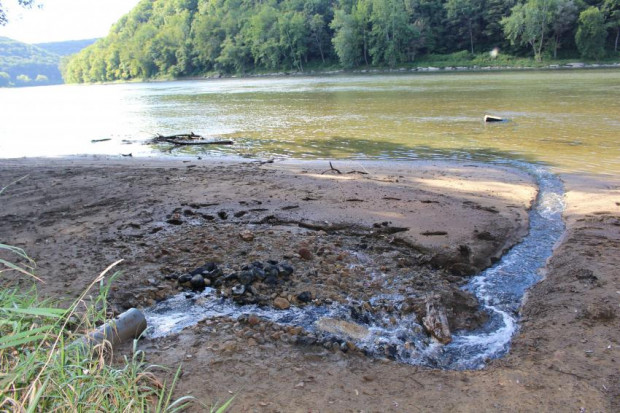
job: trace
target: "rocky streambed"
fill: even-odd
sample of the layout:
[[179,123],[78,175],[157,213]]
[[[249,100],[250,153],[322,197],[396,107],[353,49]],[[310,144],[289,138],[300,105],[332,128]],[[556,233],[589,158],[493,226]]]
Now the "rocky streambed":
[[[344,352],[359,351],[374,357],[382,357],[408,363],[447,368],[481,368],[485,362],[506,352],[511,338],[517,328],[518,309],[526,289],[541,278],[544,266],[563,230],[561,217],[563,189],[560,180],[543,169],[524,164],[519,166],[534,176],[539,187],[538,196],[529,214],[530,222],[528,235],[489,268],[481,272],[476,266],[471,247],[465,244],[458,245],[452,255],[439,254],[394,235],[409,229],[394,226],[391,221],[377,222],[371,226],[286,219],[269,214],[258,220],[240,220],[248,211],[234,211],[239,240],[252,244],[260,233],[263,243],[258,249],[265,260],[210,261],[188,271],[168,273],[164,278],[176,282],[183,292],[152,307],[146,312],[151,326],[149,335],[154,338],[177,332],[208,318],[228,317],[253,326],[262,322],[287,327],[286,342],[306,346],[315,345]],[[203,221],[226,220],[231,216],[228,211],[220,210],[211,215],[195,211],[200,205],[176,209],[167,221],[181,226],[183,217],[200,217],[197,228],[202,228]],[[475,234],[478,239],[496,241],[494,235],[486,231]],[[426,236],[442,236],[443,231],[427,232]],[[284,253],[291,245],[295,246],[294,255]],[[263,335],[259,334],[252,341],[264,341]],[[250,212],[264,212],[263,208],[253,208]],[[191,232],[184,232],[184,237],[193,237]],[[224,250],[235,250],[230,244]],[[205,235],[200,229],[196,236]]]

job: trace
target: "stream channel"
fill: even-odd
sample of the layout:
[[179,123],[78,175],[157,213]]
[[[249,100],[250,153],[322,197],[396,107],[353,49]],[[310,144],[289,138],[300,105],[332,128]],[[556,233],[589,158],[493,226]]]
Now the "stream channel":
[[[364,338],[355,340],[356,346],[371,356],[384,357],[388,348],[389,356],[399,362],[437,368],[462,370],[483,368],[487,361],[503,356],[509,349],[511,339],[518,328],[519,310],[527,289],[543,278],[545,265],[564,230],[562,218],[564,189],[560,179],[543,167],[521,162],[505,161],[501,163],[526,171],[534,177],[539,188],[537,198],[529,214],[529,233],[494,265],[473,278],[463,288],[476,296],[484,310],[489,314],[489,319],[482,328],[473,331],[453,332],[452,342],[446,345],[429,338],[413,313],[399,318],[395,324],[388,314],[377,315],[363,326],[369,331]],[[147,335],[153,339],[177,332],[206,318],[223,317],[237,318],[252,314],[279,324],[300,326],[309,331],[317,331],[316,322],[324,317],[352,322],[349,307],[340,305],[292,307],[287,310],[278,310],[250,305],[237,305],[233,301],[219,297],[214,289],[208,288],[191,300],[182,293],[161,302],[144,311],[149,325]],[[371,302],[389,301],[396,307],[402,304],[406,297],[399,295],[379,295],[372,298]]]

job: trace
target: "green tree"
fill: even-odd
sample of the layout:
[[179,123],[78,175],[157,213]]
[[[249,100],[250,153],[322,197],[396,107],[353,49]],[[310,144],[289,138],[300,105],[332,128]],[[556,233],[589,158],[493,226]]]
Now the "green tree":
[[365,29],[361,28],[361,22],[351,13],[347,13],[344,9],[340,9],[335,12],[333,20],[330,25],[335,33],[332,42],[336,53],[342,65],[346,68],[351,68],[359,64],[364,60],[368,65],[367,54],[367,44],[365,40]]
[[579,26],[575,38],[578,50],[584,58],[589,58],[600,59],[605,54],[604,45],[607,33],[605,28],[603,14],[597,7],[591,7],[581,12],[579,19]]
[[554,11],[552,26],[552,36],[553,54],[554,58],[557,58],[557,50],[562,46],[562,38],[575,27],[575,24],[577,20],[578,12],[578,8],[574,1],[575,0],[559,0]]
[[620,0],[605,0],[604,2],[602,11],[604,12],[606,18],[607,26],[610,29],[615,30],[614,52],[617,52],[620,38]]
[[479,23],[482,17],[483,6],[481,0],[449,0],[443,5],[446,8],[448,20],[457,27],[466,27],[466,31],[469,39],[471,53],[474,54],[474,36],[475,32],[479,31]]
[[303,64],[307,51],[306,39],[308,38],[308,29],[306,25],[306,20],[302,12],[295,11],[290,11],[279,16],[278,22],[280,33],[280,41],[283,48],[288,55],[294,67],[300,71],[303,71]]
[[371,42],[370,54],[372,57],[373,64],[386,64],[392,67],[396,64],[406,60],[406,55],[405,50],[408,39],[413,35],[414,31],[410,25],[410,16],[404,4],[403,0],[373,0],[370,21],[372,25],[371,34]]
[[504,33],[512,45],[528,45],[532,47],[536,61],[541,61],[543,49],[548,36],[551,30],[555,10],[557,6],[557,0],[527,0],[527,2],[522,4],[518,4],[512,8],[510,16],[503,19],[501,22],[504,28]]

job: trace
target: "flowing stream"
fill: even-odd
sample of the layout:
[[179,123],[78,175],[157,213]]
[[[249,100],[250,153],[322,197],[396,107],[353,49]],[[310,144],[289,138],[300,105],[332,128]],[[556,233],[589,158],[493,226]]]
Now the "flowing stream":
[[[488,322],[480,330],[454,333],[452,343],[443,346],[427,336],[422,326],[418,324],[414,314],[394,318],[393,314],[376,315],[363,324],[368,333],[354,343],[368,354],[382,357],[386,355],[400,362],[449,369],[481,369],[487,360],[500,357],[508,351],[511,339],[518,328],[518,312],[526,290],[542,278],[544,267],[564,229],[562,218],[563,205],[563,185],[557,177],[542,167],[526,163],[509,161],[509,164],[525,170],[536,178],[539,188],[537,199],[529,215],[529,234],[496,264],[472,279],[464,288],[474,293],[490,317]],[[229,300],[218,297],[215,290],[208,288],[203,292],[188,299],[183,293],[157,304],[145,312],[149,326],[148,335],[154,338],[177,332],[204,319],[224,316],[234,318],[250,314],[281,324],[300,326],[309,331],[317,331],[317,321],[325,318],[336,319],[360,324],[359,320],[352,320],[350,307],[341,305],[293,307],[287,310],[277,310],[250,305],[240,306]],[[398,308],[406,298],[400,295],[382,295],[371,298],[371,304],[389,302]],[[351,337],[339,337],[345,341]]]

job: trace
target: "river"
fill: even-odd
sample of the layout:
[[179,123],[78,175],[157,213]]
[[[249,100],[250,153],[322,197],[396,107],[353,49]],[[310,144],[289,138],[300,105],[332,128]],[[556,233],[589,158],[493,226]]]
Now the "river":
[[[68,85],[0,90],[0,158],[96,154],[146,156],[171,156],[177,155],[368,159],[485,159],[506,158],[546,164],[557,172],[620,173],[620,70],[575,70],[570,71],[536,71],[370,75],[343,75],[308,77],[243,78],[101,85]],[[234,146],[174,149],[144,144],[154,134],[172,134],[190,131],[209,137],[234,139]],[[509,118],[507,123],[486,124],[481,120],[486,113]],[[94,143],[98,138],[111,140]]]

